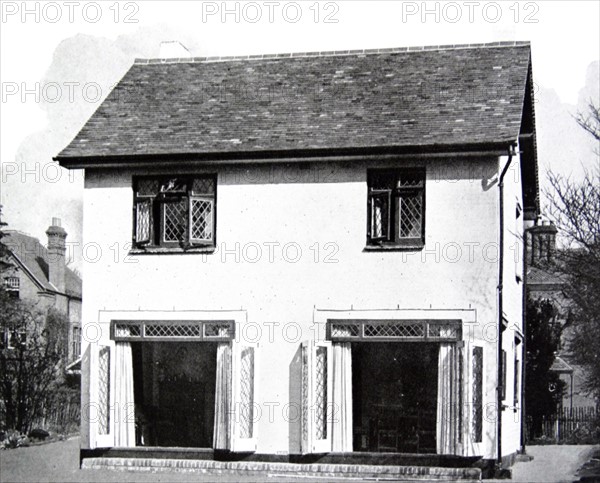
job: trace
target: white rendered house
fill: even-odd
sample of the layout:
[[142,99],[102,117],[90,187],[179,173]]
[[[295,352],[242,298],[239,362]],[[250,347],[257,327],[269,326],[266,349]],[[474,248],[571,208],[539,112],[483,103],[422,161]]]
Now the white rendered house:
[[537,170],[530,45],[524,42],[455,46],[214,58],[154,59],[137,61],[73,140],[55,159],[66,168],[85,169],[84,242],[98,244],[103,255],[84,268],[82,457],[111,448],[195,448],[214,458],[244,458],[279,461],[315,461],[315,457],[421,454],[509,464],[521,447],[523,332],[523,226],[537,215]]

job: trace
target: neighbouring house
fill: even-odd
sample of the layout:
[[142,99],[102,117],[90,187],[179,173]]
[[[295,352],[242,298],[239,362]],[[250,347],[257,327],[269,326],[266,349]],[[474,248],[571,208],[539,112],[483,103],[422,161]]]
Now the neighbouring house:
[[562,403],[563,408],[596,407],[598,403],[583,390],[584,376],[583,369],[572,362],[570,356],[568,342],[572,331],[570,311],[571,303],[563,292],[566,277],[560,273],[560,259],[557,255],[556,241],[557,229],[547,218],[540,216],[526,231],[526,237],[527,243],[526,250],[526,288],[529,296],[534,299],[545,299],[551,301],[557,311],[556,323],[565,327],[562,334],[560,351],[550,370],[557,373],[566,385]]
[[[54,308],[67,315],[69,326],[65,328],[65,338],[67,338],[67,370],[77,372],[81,353],[81,329],[82,281],[78,274],[68,267],[65,257],[67,233],[62,226],[60,218],[53,218],[46,232],[48,239],[47,246],[43,246],[37,238],[15,230],[5,230],[6,236],[3,240],[10,253],[10,265],[2,274],[4,287],[10,296],[31,302],[38,308],[44,310]],[[7,329],[2,334],[4,347],[9,348],[15,341],[15,337],[25,337],[27,334],[16,334]]]
[[84,242],[97,244],[103,255],[85,265],[82,382],[82,458],[107,454],[148,455],[175,454],[173,447],[196,448],[196,457],[302,462],[331,461],[391,462],[397,455],[422,454],[439,464],[446,457],[484,464],[511,464],[522,445],[521,408],[523,348],[523,235],[525,222],[538,216],[538,192],[531,53],[528,42],[212,58],[138,59],[68,146],[54,158],[66,169],[85,169]]

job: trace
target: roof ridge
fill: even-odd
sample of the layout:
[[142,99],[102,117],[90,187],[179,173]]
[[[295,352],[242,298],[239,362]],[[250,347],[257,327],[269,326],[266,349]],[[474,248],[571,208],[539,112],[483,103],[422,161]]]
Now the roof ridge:
[[12,229],[7,229],[3,232],[6,234],[16,233],[31,237],[36,238],[38,238],[26,232],[19,229],[10,228]]
[[325,57],[359,55],[384,54],[405,53],[429,51],[457,50],[477,48],[494,48],[507,47],[530,46],[530,41],[499,41],[488,43],[454,44],[442,45],[418,46],[348,50],[316,51],[306,52],[294,52],[267,54],[226,56],[216,56],[181,58],[136,58],[134,63],[143,65],[150,64],[200,63],[252,60],[258,60],[288,58]]

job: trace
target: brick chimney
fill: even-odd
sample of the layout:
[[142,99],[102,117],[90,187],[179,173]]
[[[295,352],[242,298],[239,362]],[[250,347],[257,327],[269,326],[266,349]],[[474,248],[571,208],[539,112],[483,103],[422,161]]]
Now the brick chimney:
[[177,41],[164,41],[160,43],[159,58],[163,59],[184,58],[191,58],[192,56],[190,52],[184,45]]
[[60,292],[65,292],[65,273],[66,269],[65,252],[66,252],[65,241],[67,234],[65,230],[61,227],[61,220],[58,218],[52,218],[52,225],[47,229],[46,233],[48,237],[48,242],[47,246],[48,252],[48,277],[51,284]]
[[541,268],[547,267],[553,260],[556,246],[556,236],[557,230],[553,223],[545,218],[541,216],[536,220],[536,224],[527,230],[527,264]]

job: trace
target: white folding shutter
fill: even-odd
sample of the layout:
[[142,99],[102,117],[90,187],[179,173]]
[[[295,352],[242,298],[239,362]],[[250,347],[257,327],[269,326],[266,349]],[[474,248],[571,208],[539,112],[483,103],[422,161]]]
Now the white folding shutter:
[[326,341],[308,341],[302,343],[302,406],[301,419],[302,453],[326,453],[332,450],[332,428],[331,421],[333,369],[331,343]]
[[95,447],[110,447],[114,446],[114,423],[113,419],[116,413],[112,410],[112,405],[114,382],[114,373],[112,369],[113,364],[111,360],[113,354],[110,346],[93,343],[91,349],[91,376],[90,407],[90,430],[94,433]]
[[254,452],[257,448],[257,434],[258,406],[256,402],[258,365],[258,344],[244,343],[233,343],[232,372],[233,389],[232,394],[232,425],[231,450],[235,452]]

